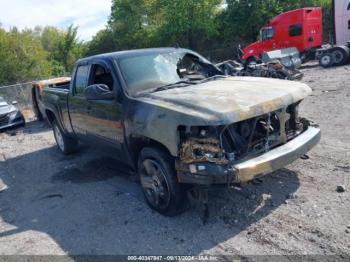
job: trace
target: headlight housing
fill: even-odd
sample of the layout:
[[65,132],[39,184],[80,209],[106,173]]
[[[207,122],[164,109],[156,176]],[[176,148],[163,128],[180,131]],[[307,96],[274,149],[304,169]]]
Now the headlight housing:
[[219,137],[219,132],[215,126],[211,127],[199,126],[194,126],[192,127],[184,128],[180,129],[183,130],[182,135],[180,131],[181,143],[179,153],[180,158],[184,163],[205,162],[210,162],[220,164],[225,164],[228,162],[225,156],[225,152],[221,147]]
[[14,110],[16,111],[13,111],[8,114],[10,121],[12,121],[17,118],[20,117],[20,112],[18,110]]

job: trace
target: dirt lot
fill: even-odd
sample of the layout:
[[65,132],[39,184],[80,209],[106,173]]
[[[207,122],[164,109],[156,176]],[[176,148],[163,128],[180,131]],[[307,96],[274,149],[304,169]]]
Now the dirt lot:
[[[213,190],[210,195],[210,217],[208,223],[203,225],[196,210],[192,209],[178,217],[166,218],[150,210],[145,203],[138,184],[130,172],[112,159],[89,147],[84,147],[74,156],[64,157],[56,148],[52,132],[44,123],[30,122],[24,130],[0,134],[0,187],[9,187],[0,193],[0,254],[164,254],[183,255],[214,254],[237,255],[270,254],[327,254],[350,255],[350,84],[350,66],[327,69],[312,67],[303,69],[305,76],[303,80],[314,89],[313,95],[304,101],[301,113],[312,120],[319,123],[323,132],[322,142],[309,154],[310,160],[299,160],[287,168],[262,178],[262,183],[249,184],[241,189]],[[343,194],[336,191],[338,185],[344,185],[346,190]]]

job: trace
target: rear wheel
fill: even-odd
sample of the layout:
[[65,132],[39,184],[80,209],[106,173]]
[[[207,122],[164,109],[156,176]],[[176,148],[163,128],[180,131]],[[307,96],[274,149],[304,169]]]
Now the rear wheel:
[[333,64],[333,57],[331,53],[323,53],[320,58],[319,62],[320,66],[325,67],[323,68],[331,67]]
[[52,126],[54,134],[55,139],[58,147],[62,153],[67,154],[69,154],[75,152],[78,144],[78,141],[75,139],[67,136],[61,129],[56,119],[52,121]]
[[348,62],[349,58],[349,48],[348,48],[345,46],[340,46],[332,49],[333,65],[336,66],[342,65]]
[[142,150],[138,162],[138,170],[143,191],[147,204],[153,209],[166,216],[174,216],[180,213],[184,210],[185,192],[184,188],[177,180],[174,167],[174,161],[170,155],[166,151],[151,147],[147,147]]

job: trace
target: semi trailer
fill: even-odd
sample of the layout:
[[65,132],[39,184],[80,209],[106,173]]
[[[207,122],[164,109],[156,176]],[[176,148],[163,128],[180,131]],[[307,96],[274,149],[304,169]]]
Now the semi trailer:
[[318,49],[316,54],[316,58],[319,59],[320,66],[326,67],[342,65],[348,63],[350,59],[350,0],[333,0],[333,37],[334,41],[330,46]]

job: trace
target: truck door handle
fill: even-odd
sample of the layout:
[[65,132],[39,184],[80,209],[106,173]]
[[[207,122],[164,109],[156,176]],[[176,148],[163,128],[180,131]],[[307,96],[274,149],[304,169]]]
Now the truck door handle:
[[85,108],[85,113],[90,114],[92,112],[92,108],[89,106]]

